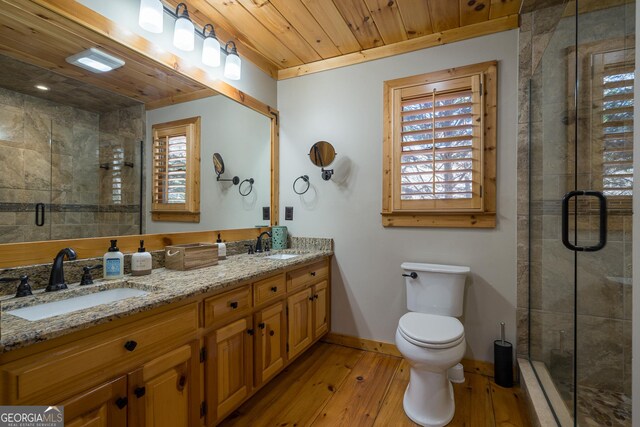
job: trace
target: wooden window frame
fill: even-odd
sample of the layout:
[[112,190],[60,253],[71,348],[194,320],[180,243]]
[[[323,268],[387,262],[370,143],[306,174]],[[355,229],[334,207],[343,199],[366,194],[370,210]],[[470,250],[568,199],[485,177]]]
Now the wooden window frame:
[[[593,73],[598,64],[593,64],[593,58],[604,53],[628,49],[633,53],[636,39],[632,36],[580,44],[577,57],[579,85],[578,99],[589,99],[588,107],[575,111],[576,50],[574,46],[567,48],[567,115],[568,119],[567,134],[567,174],[566,189],[574,188],[574,177],[577,171],[578,188],[582,188],[603,191],[602,148],[600,141],[602,127],[594,118],[600,113],[601,103],[599,99],[594,99],[594,94],[602,87],[593,81]],[[609,231],[623,231],[627,225],[627,219],[632,213],[632,196],[620,195],[607,195],[608,227]],[[579,200],[576,211],[582,215],[597,217],[599,210],[598,202],[590,198]],[[594,230],[598,228],[597,222],[588,220],[580,224],[580,230]],[[576,142],[576,132],[578,140],[582,142],[578,147],[578,171],[575,167]],[[579,122],[585,124],[576,130],[576,115]],[[571,212],[575,212],[576,208],[573,202],[570,206]],[[574,223],[570,221],[570,229]]]
[[[151,200],[151,221],[178,222],[185,222],[200,223],[200,126],[201,118],[199,116],[152,125],[152,147]],[[186,134],[187,157],[185,203],[159,203],[154,200],[154,192],[156,171],[155,148],[156,141],[159,137],[163,137]]]
[[[497,60],[482,63],[423,74],[384,82],[384,128],[383,151],[383,179],[382,224],[386,227],[444,227],[467,228],[495,228],[496,218],[497,108]],[[479,75],[481,84],[481,120],[482,124],[479,162],[481,166],[481,204],[472,209],[440,208],[436,209],[418,208],[414,210],[400,209],[397,203],[400,185],[399,174],[399,156],[401,152],[397,129],[400,112],[397,91],[407,88],[431,85],[435,83]]]

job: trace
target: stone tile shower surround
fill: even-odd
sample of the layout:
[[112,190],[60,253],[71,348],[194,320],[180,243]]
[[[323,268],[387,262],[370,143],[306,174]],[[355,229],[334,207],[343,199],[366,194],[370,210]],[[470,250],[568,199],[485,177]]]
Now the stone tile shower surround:
[[[518,353],[544,362],[551,372],[572,368],[573,338],[573,254],[561,244],[560,199],[571,187],[566,175],[568,160],[567,127],[560,119],[567,114],[566,69],[566,50],[573,42],[575,27],[566,22],[558,25],[562,18],[566,5],[561,3],[521,15],[520,50],[518,165],[518,281],[517,285]],[[610,216],[608,243],[603,251],[579,255],[578,282],[578,383],[580,387],[602,389],[631,396],[631,214],[614,213]],[[624,36],[634,30],[613,24],[621,16],[630,13],[622,9],[627,5],[581,15],[581,28],[590,28],[581,38],[581,43]],[[529,96],[529,80],[533,86]]]
[[[88,237],[139,233],[140,140],[144,139],[144,109],[142,105],[99,114],[0,88],[0,190],[0,243]],[[46,221],[52,226],[35,226],[35,203],[46,203]],[[99,168],[104,162],[111,165],[109,170]],[[124,161],[134,163],[134,168],[123,166]],[[113,167],[114,161],[122,162],[118,169]]]

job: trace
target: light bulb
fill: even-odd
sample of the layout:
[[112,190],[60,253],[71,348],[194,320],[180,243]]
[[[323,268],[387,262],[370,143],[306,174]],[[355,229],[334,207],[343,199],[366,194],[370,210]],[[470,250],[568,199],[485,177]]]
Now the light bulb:
[[139,20],[138,22],[140,27],[152,33],[163,33],[163,7],[160,0],[140,0]]
[[218,67],[220,64],[220,44],[218,40],[214,37],[209,36],[205,38],[203,43],[202,60],[203,64],[212,67]]
[[[236,47],[234,42],[230,41],[225,45],[225,50],[227,54],[224,71],[224,77],[231,80],[240,80],[241,74],[241,61],[239,56],[238,56]],[[229,49],[230,44],[231,48]]]
[[[176,9],[176,14],[178,17],[175,22],[173,42],[174,46],[179,49],[185,51],[193,51],[195,42],[194,25],[189,17],[187,6],[183,3],[179,3]],[[180,15],[179,10],[182,5],[184,11]]]

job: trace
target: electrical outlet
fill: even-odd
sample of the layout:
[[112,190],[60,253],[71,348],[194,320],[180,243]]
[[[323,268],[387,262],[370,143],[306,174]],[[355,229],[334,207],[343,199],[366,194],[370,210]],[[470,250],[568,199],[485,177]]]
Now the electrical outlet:
[[270,220],[270,207],[267,206],[262,208],[262,216],[263,220]]
[[293,207],[285,207],[285,220],[293,220]]

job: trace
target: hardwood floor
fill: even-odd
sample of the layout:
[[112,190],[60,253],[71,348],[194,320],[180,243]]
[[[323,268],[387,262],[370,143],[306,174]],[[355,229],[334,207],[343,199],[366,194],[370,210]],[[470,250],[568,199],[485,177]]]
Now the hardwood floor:
[[[263,426],[364,426],[387,427],[418,426],[405,416],[402,406],[403,395],[409,380],[409,369],[405,361],[397,357],[320,342],[315,345],[221,423],[223,427],[240,426],[258,427]],[[504,426],[529,427],[525,406],[519,388],[506,389],[498,386],[488,377],[466,371],[466,383],[454,385],[456,414],[449,426]]]

